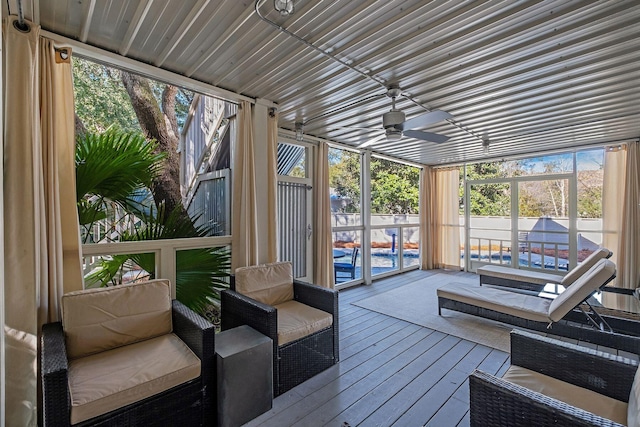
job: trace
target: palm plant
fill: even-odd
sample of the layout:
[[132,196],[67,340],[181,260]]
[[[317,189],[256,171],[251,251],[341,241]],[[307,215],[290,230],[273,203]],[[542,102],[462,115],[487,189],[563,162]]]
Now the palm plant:
[[[155,153],[156,147],[154,142],[145,140],[143,135],[110,129],[101,134],[87,134],[79,137],[76,152],[77,197],[79,215],[85,241],[91,238],[95,241],[111,240],[111,234],[117,241],[136,241],[209,236],[210,227],[194,225],[198,218],[192,219],[185,215],[181,206],[173,211],[166,213],[163,205],[155,207],[149,188],[153,179],[159,171],[164,155]],[[176,299],[202,314],[213,299],[219,299],[219,290],[228,286],[226,279],[230,266],[230,252],[225,248],[203,248],[176,252]],[[142,269],[146,277],[153,278],[155,269],[155,257],[153,253],[115,255],[101,260],[96,268],[84,278],[88,286],[104,286],[121,284],[123,280],[123,272],[132,266]],[[90,232],[98,221],[105,221],[112,217],[114,212],[118,213],[105,234],[96,236]]]

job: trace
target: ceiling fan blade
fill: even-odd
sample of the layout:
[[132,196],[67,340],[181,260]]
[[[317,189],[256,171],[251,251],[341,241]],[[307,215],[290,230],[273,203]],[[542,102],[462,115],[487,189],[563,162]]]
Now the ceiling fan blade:
[[386,140],[386,134],[383,134],[379,136],[369,140],[359,145],[358,144],[358,148],[364,148],[377,143],[378,142],[384,140]]
[[439,134],[417,130],[407,130],[403,132],[404,136],[426,141],[437,143],[442,143],[447,141],[451,138],[441,134]]
[[421,128],[440,121],[454,117],[446,111],[439,110],[435,110],[415,117],[395,126],[399,130],[412,129]]

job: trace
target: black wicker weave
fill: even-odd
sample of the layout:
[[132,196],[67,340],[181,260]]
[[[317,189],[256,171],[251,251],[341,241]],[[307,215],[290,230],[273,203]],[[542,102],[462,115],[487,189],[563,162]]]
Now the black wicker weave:
[[[622,401],[628,401],[631,386],[639,363],[621,357],[521,331],[512,331],[511,336],[511,364],[532,370]],[[480,371],[475,371],[469,378],[470,400],[470,421],[473,426],[621,426],[616,423],[549,397]]]
[[[214,425],[216,418],[214,410],[215,392],[214,340],[215,332],[214,326],[179,302],[173,300],[173,330],[201,360],[201,376],[198,378],[146,399],[76,425],[81,426],[185,426]],[[41,355],[43,398],[43,426],[70,426],[70,400],[67,379],[68,362],[66,353],[64,333],[60,322],[45,324],[42,330],[42,342]]]
[[272,339],[273,343],[273,374],[274,396],[278,396],[333,365],[339,360],[338,292],[333,290],[294,280],[294,300],[329,313],[333,314],[333,323],[331,327],[322,330],[301,339],[288,343],[282,346],[278,346],[277,330],[277,310],[273,307],[262,303],[236,292],[234,276],[231,282],[231,290],[225,290],[221,292],[221,330],[227,330],[242,325],[247,325],[253,328]]
[[[467,303],[438,296],[439,313],[444,308],[494,320],[523,328],[575,339],[582,341],[626,351],[640,355],[640,337],[626,334],[626,330],[619,332],[609,332],[596,329],[587,323],[584,314],[575,309],[567,314],[564,319],[554,323],[549,327],[548,323],[530,320],[488,309]],[[622,322],[630,325],[638,322]],[[612,326],[617,325],[613,322]]]

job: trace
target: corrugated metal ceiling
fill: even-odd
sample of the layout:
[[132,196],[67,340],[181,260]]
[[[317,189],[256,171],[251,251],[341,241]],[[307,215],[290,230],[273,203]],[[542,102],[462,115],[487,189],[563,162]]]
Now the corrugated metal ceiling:
[[[452,1],[296,0],[294,15],[281,18],[270,0],[259,6],[262,13],[282,27],[372,77],[367,78],[310,48],[259,19],[252,1],[166,0],[36,0],[24,3],[26,16],[38,18],[44,29],[248,96],[272,100],[280,105],[280,127],[293,130],[295,121],[305,122],[304,133],[355,146],[381,133],[381,115],[391,108],[384,86],[395,82],[423,107],[399,97],[397,105],[410,118],[429,109],[443,109],[455,117],[425,129],[452,137],[446,143],[438,144],[409,139],[372,146],[373,151],[414,162],[434,165],[483,159],[482,135],[490,137],[490,157],[504,157],[634,139],[640,137],[640,1]],[[365,127],[377,130],[347,129],[343,127]]]

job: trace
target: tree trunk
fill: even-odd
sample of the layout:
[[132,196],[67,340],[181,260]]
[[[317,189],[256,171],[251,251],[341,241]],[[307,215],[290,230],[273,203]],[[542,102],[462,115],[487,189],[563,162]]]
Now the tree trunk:
[[186,215],[182,202],[180,189],[179,158],[177,151],[179,140],[177,121],[175,113],[175,96],[178,88],[169,85],[165,88],[162,98],[163,102],[162,109],[155,98],[149,80],[143,77],[123,71],[121,71],[121,79],[129,95],[134,110],[144,134],[148,138],[152,138],[157,141],[159,151],[166,153],[163,170],[159,176],[155,179],[151,188],[155,202],[159,207],[163,202],[167,214],[178,208],[183,210],[183,214]]

